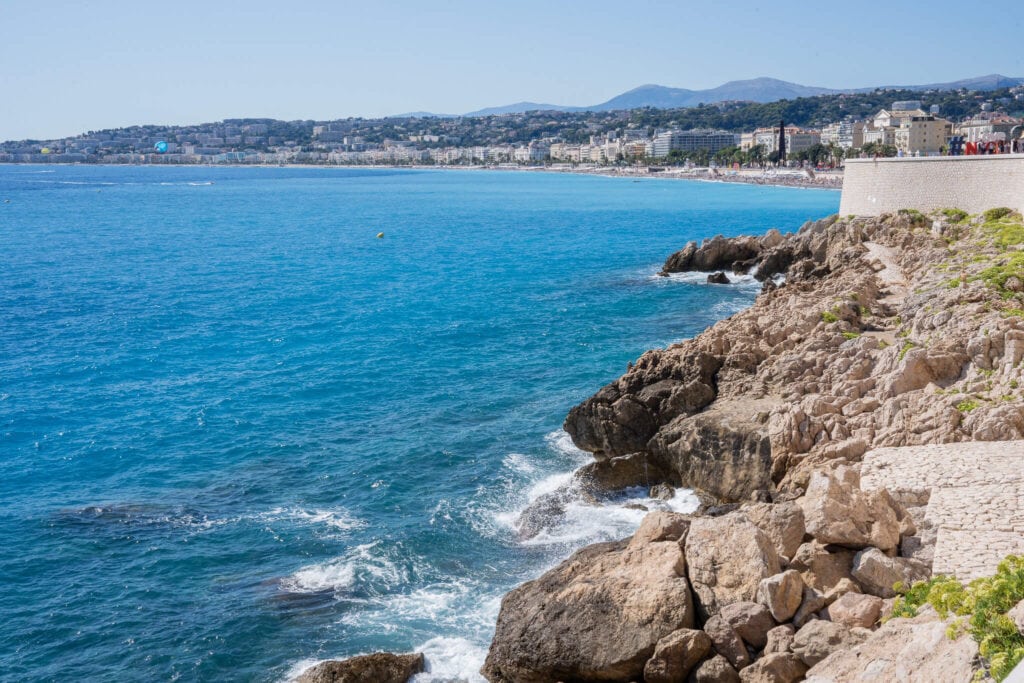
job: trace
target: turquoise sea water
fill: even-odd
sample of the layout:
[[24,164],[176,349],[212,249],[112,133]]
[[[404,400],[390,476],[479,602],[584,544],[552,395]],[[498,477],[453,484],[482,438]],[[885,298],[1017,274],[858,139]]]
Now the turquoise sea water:
[[[475,680],[504,591],[550,566],[584,543],[629,534],[642,514],[613,500],[598,509],[573,506],[565,523],[524,544],[510,527],[518,510],[585,460],[559,428],[568,408],[617,376],[645,349],[688,337],[749,304],[760,286],[753,282],[708,287],[700,277],[656,278],[659,263],[689,239],[777,228],[786,231],[838,209],[836,192],[660,180],[642,181],[554,174],[369,170],[0,166],[0,227],[0,680],[183,681],[281,680],[312,661],[381,649],[426,651],[431,672],[421,680]],[[671,504],[683,510],[692,502],[684,491]]]

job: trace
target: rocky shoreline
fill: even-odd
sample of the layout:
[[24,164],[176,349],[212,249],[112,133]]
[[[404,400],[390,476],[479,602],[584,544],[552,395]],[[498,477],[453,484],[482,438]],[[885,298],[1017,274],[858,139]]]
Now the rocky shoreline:
[[935,520],[925,514],[929,491],[900,486],[862,488],[861,461],[874,448],[1024,439],[1024,223],[1019,215],[1000,210],[973,217],[952,210],[926,216],[912,210],[874,218],[833,217],[805,224],[797,233],[705,240],[669,256],[663,272],[751,273],[765,284],[754,305],[683,342],[647,352],[622,376],[570,411],[564,426],[577,446],[595,455],[567,486],[538,500],[520,519],[520,534],[528,537],[558,520],[566,503],[637,485],[652,487],[652,498],[675,487],[693,488],[705,503],[695,515],[650,511],[633,537],[583,548],[554,569],[506,594],[482,674],[493,683],[537,683],[549,681],[837,682],[858,680],[963,681],[986,675],[989,662],[968,634],[946,637],[950,619],[930,608],[901,609],[899,590],[930,577],[936,550]]
[[945,638],[947,623],[932,611],[887,621],[899,586],[930,578],[935,538],[918,491],[861,490],[858,461],[873,447],[1024,438],[1024,401],[1018,390],[1024,346],[1020,280],[1016,277],[1019,216],[994,214],[972,218],[953,212],[928,216],[909,211],[872,219],[833,218],[805,224],[797,234],[710,240],[690,245],[668,258],[663,271],[751,272],[766,284],[753,307],[713,326],[693,339],[644,354],[625,375],[570,411],[564,426],[576,444],[596,457],[576,478],[618,487],[644,483],[695,488],[708,503],[696,516],[652,511],[632,539],[585,548],[558,567],[506,595],[483,673],[491,682],[578,681],[850,681],[869,675],[875,680],[966,681],[980,668],[977,644],[967,636]]

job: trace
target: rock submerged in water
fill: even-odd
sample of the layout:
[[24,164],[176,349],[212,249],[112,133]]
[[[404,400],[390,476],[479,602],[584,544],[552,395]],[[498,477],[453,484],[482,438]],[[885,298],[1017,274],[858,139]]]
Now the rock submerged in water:
[[380,653],[358,656],[343,660],[334,660],[321,662],[306,670],[296,679],[296,683],[404,683],[415,674],[424,672],[424,657],[421,653],[405,654]]
[[707,276],[707,284],[730,284],[731,282],[727,276],[724,272],[719,271],[719,272],[712,273]]

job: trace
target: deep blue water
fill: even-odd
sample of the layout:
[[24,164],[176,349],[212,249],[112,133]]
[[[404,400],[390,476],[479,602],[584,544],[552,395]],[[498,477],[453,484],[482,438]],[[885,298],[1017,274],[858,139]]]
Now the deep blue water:
[[654,278],[662,259],[692,238],[779,228],[785,232],[838,209],[836,192],[660,180],[631,180],[551,174],[369,170],[7,166],[0,166],[0,229],[0,677],[4,680],[281,680],[306,661],[376,650],[426,650],[434,681],[453,674],[471,677],[486,650],[501,594],[587,542],[628,534],[642,514],[617,505],[573,510],[567,523],[530,543],[519,543],[509,524],[517,510],[584,460],[559,429],[568,408],[620,374],[645,349],[687,337],[750,303],[758,285],[707,286],[694,277]]

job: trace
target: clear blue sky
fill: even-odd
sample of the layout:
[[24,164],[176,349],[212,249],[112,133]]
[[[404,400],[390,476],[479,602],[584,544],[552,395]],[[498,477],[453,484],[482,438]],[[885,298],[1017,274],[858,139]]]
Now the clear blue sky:
[[1018,1],[996,0],[975,5],[943,0],[928,2],[762,2],[751,0],[588,2],[455,0],[268,1],[196,2],[0,0],[0,140],[63,136],[94,129],[142,123],[184,124],[246,116],[291,119],[332,119],[351,115],[374,116],[421,110],[456,113],[524,100],[562,104],[595,104],[644,83],[693,88],[713,87],[729,80],[770,76],[809,85],[844,87],[936,82],[993,73],[1024,77],[1024,11]]

